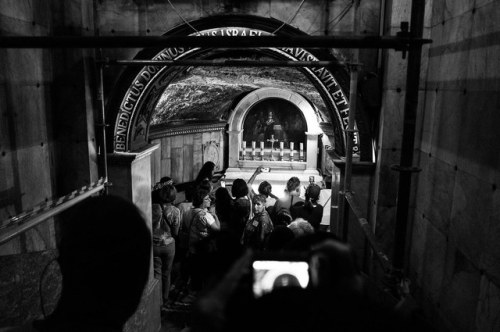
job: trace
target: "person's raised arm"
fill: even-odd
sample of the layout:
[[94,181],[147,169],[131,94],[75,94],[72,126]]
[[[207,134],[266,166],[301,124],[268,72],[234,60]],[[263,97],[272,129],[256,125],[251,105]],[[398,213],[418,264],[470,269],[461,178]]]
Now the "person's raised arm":
[[278,197],[271,192],[269,193],[269,197],[270,197],[276,200],[276,201],[279,200],[279,197]]
[[250,200],[256,193],[254,191],[252,186],[255,179],[260,173],[263,173],[264,167],[262,166],[258,166],[255,171],[247,182],[248,187],[249,191],[249,196]]

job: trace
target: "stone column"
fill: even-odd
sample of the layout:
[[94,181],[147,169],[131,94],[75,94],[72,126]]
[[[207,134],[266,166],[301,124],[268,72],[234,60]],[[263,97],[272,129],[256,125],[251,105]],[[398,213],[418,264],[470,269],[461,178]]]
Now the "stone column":
[[241,142],[240,138],[242,134],[242,130],[229,130],[227,131],[228,135],[228,142],[229,148],[228,146],[229,153],[228,168],[239,168],[239,164],[238,162],[240,155]]
[[[109,193],[115,195],[123,197],[133,202],[144,214],[149,228],[152,229],[151,194],[151,157],[153,152],[157,149],[159,145],[149,145],[139,150],[129,153],[113,153],[108,156],[108,177],[112,185],[109,189]],[[160,310],[161,304],[160,284],[158,280],[154,278],[153,269],[153,258],[151,254],[149,277],[148,282],[144,290],[142,299],[136,312],[130,318],[125,326],[125,331],[146,331],[155,332],[159,330],[161,326],[161,314]]]
[[313,172],[317,175],[317,171],[318,165],[317,167],[318,153],[318,134],[307,132],[306,133],[306,168],[305,173]]

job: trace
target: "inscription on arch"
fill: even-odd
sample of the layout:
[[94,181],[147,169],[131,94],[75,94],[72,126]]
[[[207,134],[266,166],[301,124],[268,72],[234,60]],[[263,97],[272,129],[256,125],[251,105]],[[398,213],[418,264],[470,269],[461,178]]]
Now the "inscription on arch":
[[[143,105],[145,96],[153,91],[160,93],[165,82],[161,81],[161,73],[165,71],[167,67],[157,66],[145,66],[136,75],[121,102],[114,128],[114,152],[124,152],[130,150],[135,136],[144,139],[146,135],[133,135],[139,132],[145,133],[148,124],[143,119],[149,117],[139,113],[148,112]],[[326,67],[313,67],[304,69],[316,80],[319,86],[326,94],[335,108],[335,115],[342,129],[347,130],[349,111],[349,103],[344,92],[333,75]],[[219,27],[221,28],[207,29],[191,35],[196,36],[250,36],[273,35],[265,31],[243,27]],[[299,48],[269,48],[270,51],[282,57],[297,61],[318,61],[319,59],[305,49]],[[177,47],[175,48],[166,48],[156,55],[152,60],[175,60],[183,58],[189,58],[194,51],[200,48],[189,48]],[[359,137],[355,132],[353,152],[359,152]],[[145,128],[135,128],[141,126]],[[157,86],[160,83],[162,87]]]

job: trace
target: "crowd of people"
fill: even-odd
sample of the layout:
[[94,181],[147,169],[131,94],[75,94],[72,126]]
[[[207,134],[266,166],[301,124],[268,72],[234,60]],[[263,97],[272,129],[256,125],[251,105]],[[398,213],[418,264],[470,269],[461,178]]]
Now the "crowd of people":
[[[153,247],[155,277],[161,280],[163,303],[166,307],[180,298],[191,296],[192,319],[187,330],[192,332],[261,331],[365,331],[369,329],[389,331],[431,331],[412,315],[402,315],[400,311],[382,306],[367,295],[362,277],[350,247],[337,239],[333,233],[322,231],[320,225],[322,206],[318,202],[319,190],[313,182],[308,185],[304,200],[299,193],[300,182],[293,176],[288,182],[284,199],[277,199],[268,183],[261,184],[257,194],[252,191],[252,183],[263,170],[260,166],[248,182],[240,179],[234,181],[230,193],[225,187],[212,183],[214,164],[206,163],[187,196],[188,202],[176,203],[177,191],[172,179],[165,177],[154,187],[152,199],[153,235],[152,240],[145,216],[132,202],[120,197],[109,195],[96,196],[79,203],[67,212],[60,229],[61,236],[58,259],[62,280],[61,294],[55,309],[45,317],[4,331],[123,331],[126,323],[139,306],[149,275],[149,264]],[[282,274],[272,291],[257,298],[252,291],[252,254],[257,253],[270,253],[299,254],[308,265],[308,287],[299,287],[293,275]]]
[[[258,192],[253,191],[253,183],[259,175],[267,170],[259,166],[247,181],[240,178],[234,180],[228,189],[214,178],[215,164],[207,161],[202,167],[192,186],[185,193],[186,201],[175,204],[177,191],[170,177],[164,177],[153,189],[152,195],[153,211],[153,234],[155,274],[162,282],[163,306],[167,307],[189,295],[188,301],[196,299],[199,292],[207,288],[214,274],[225,272],[232,262],[246,249],[257,251],[274,251],[282,248],[293,239],[304,235],[324,231],[320,227],[323,217],[323,206],[318,203],[322,187],[311,181],[305,189],[305,195],[301,197],[301,184],[299,179],[293,175],[287,182],[283,199],[278,197],[272,193],[272,184],[263,180],[258,186]],[[217,252],[217,263],[210,259],[214,257]]]
[[[260,182],[257,193],[253,189],[253,184],[259,174],[267,170],[259,166],[248,180],[235,179],[229,189],[214,180],[214,163],[207,162],[202,168],[192,187],[186,195],[187,201],[173,206],[175,187],[169,178],[164,178],[166,184],[157,184],[159,202],[153,201],[154,210],[163,211],[154,221],[153,240],[155,246],[172,246],[172,249],[155,249],[155,270],[162,281],[164,309],[179,302],[190,305],[192,318],[188,330],[193,332],[260,331],[365,331],[369,329],[389,331],[417,331],[426,330],[390,307],[383,306],[379,299],[369,296],[352,250],[331,232],[325,231],[324,207],[331,199],[324,194],[328,189],[311,181],[304,187],[295,175],[287,181],[284,196],[280,198],[273,194],[271,184],[266,181]],[[257,298],[252,290],[256,279],[251,266],[256,253],[266,255],[296,256],[308,264],[308,287],[301,287],[293,274],[281,273],[274,282],[272,291]],[[305,189],[302,197],[301,188]]]

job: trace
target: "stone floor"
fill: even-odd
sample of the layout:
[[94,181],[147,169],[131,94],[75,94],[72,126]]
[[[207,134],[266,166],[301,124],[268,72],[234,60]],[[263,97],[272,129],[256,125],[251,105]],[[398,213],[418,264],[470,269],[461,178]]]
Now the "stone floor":
[[192,303],[197,299],[190,291],[187,294],[179,296],[179,298],[174,301],[170,303],[166,306],[162,307],[161,314],[162,324],[160,332],[188,332],[189,328]]
[[162,320],[162,324],[160,332],[189,332],[189,324],[191,308],[190,305],[175,304],[166,308],[162,308],[162,314],[161,312]]

